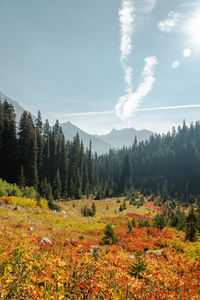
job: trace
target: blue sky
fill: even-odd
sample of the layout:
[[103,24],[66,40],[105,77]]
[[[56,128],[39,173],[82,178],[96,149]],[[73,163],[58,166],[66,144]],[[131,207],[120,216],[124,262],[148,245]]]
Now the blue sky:
[[200,107],[193,107],[160,110],[140,111],[141,109],[150,108],[188,105],[200,103],[200,1],[166,0],[70,0],[36,0],[32,1],[22,0],[0,0],[0,35],[1,39],[0,56],[0,90],[7,95],[17,101],[26,109],[35,114],[40,109],[44,118],[48,118],[52,124],[57,118],[61,122],[70,121],[89,133],[105,133],[114,128],[121,128],[131,126],[140,129],[144,128],[159,132],[170,130],[172,126],[180,124],[184,118],[188,123],[199,119]]

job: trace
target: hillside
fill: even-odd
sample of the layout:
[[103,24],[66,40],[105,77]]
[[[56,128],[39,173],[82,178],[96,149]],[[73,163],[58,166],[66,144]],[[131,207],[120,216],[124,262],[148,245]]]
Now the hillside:
[[98,154],[102,154],[107,152],[113,147],[109,142],[105,142],[98,138],[85,132],[76,126],[71,123],[72,122],[69,122],[61,124],[62,130],[65,136],[66,140],[74,141],[73,140],[74,136],[78,133],[81,140],[82,140],[85,147],[85,148],[89,148],[90,142],[91,140],[92,144],[92,149],[93,153],[97,152]]
[[[0,93],[0,101],[2,102],[6,100],[7,100],[8,103],[12,104],[15,110],[16,118],[16,122],[19,122],[20,119],[22,114],[25,110],[19,103],[9,97],[8,97],[1,92]],[[32,115],[33,120],[35,120],[35,117]]]
[[[33,205],[30,199],[18,199],[18,207],[12,205],[13,197],[2,197],[0,201],[1,205],[0,214],[0,271],[1,293],[2,299],[86,299],[164,299],[199,299],[200,272],[199,267],[199,239],[194,243],[184,241],[184,233],[173,228],[166,227],[162,230],[155,227],[153,219],[157,211],[161,210],[146,199],[144,205],[138,209],[126,201],[126,209],[120,212],[120,206],[124,199],[113,198],[95,202],[96,214],[92,217],[84,217],[81,213],[83,207],[92,207],[92,200],[88,199],[59,203],[61,211],[57,212],[36,206],[37,202]],[[23,205],[19,205],[21,200]]]

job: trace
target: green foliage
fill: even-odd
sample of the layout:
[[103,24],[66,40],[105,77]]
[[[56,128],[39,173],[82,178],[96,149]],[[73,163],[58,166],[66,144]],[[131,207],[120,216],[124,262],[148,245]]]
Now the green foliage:
[[59,200],[60,200],[61,196],[61,187],[62,189],[60,175],[58,168],[57,170],[54,181],[53,186],[53,191],[54,199]]
[[196,215],[193,207],[191,207],[189,212],[186,218],[186,230],[185,228],[186,232],[186,240],[188,240],[192,242],[194,242],[196,240],[197,228],[198,228],[197,217]]
[[115,233],[114,232],[114,231],[111,224],[107,224],[105,228],[104,233],[102,240],[102,243],[106,245],[110,245],[115,244],[118,240],[118,239]]
[[93,257],[96,262],[99,258],[99,256],[100,256],[97,248],[94,248],[92,254]]
[[[150,227],[150,225],[149,220],[140,219],[139,222],[138,227]],[[156,226],[155,227],[160,228],[158,227],[156,227],[159,226],[161,225],[156,224],[158,225]]]
[[85,217],[89,217],[89,216],[93,217],[96,213],[96,207],[94,202],[93,201],[91,208],[90,208],[87,206],[85,206],[81,207],[81,214]]
[[15,184],[11,184],[1,179],[0,180],[0,197],[5,196],[12,196],[21,197],[25,197],[29,198],[34,199],[38,197],[38,193],[37,192],[34,188],[35,187],[27,187],[27,186],[20,188]]
[[134,218],[132,218],[131,224],[132,222],[132,227],[136,227],[136,222]]
[[144,277],[144,272],[145,272],[147,268],[147,264],[145,259],[142,258],[142,254],[141,252],[137,252],[135,255],[135,262],[130,265],[129,268],[129,274],[138,279],[143,279]]
[[172,227],[174,227],[178,229],[179,230],[185,230],[186,220],[185,214],[181,212],[179,211],[181,210],[177,210],[176,212],[171,214],[169,224]]
[[161,214],[157,214],[155,218],[154,219],[154,227],[159,228],[161,231],[165,226],[166,224],[164,216]]
[[128,226],[128,233],[131,233],[132,231],[132,222],[128,221],[127,228]]

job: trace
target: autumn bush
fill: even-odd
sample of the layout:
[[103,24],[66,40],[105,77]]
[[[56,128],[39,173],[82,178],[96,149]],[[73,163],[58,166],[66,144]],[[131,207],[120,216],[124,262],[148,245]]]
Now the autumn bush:
[[[168,227],[162,229],[150,227],[132,228],[131,232],[127,234],[127,223],[129,219],[125,214],[118,216],[105,208],[108,204],[112,209],[117,205],[116,200],[96,203],[96,214],[93,218],[81,216],[80,209],[83,205],[92,205],[90,200],[78,200],[75,206],[70,202],[62,203],[62,211],[58,212],[42,209],[38,210],[25,205],[17,213],[8,205],[0,209],[0,267],[1,299],[86,299],[90,300],[97,299],[162,299],[200,299],[200,268],[199,255],[200,243],[199,238],[193,243],[184,239],[184,233]],[[106,236],[105,241],[115,233],[118,238],[114,244],[110,242],[101,244],[102,237]],[[41,243],[43,237],[48,237],[52,243]],[[22,203],[26,199],[13,197]],[[11,196],[5,201],[14,201]],[[99,211],[101,206],[103,214]],[[81,234],[85,239],[80,238]],[[138,250],[141,254],[137,254]]]

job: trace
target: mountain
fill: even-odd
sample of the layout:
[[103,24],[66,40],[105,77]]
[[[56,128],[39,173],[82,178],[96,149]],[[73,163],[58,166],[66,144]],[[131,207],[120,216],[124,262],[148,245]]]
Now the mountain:
[[144,130],[137,130],[133,128],[127,128],[119,130],[114,129],[109,133],[106,135],[97,135],[97,137],[103,141],[112,145],[114,149],[123,148],[121,147],[126,146],[128,147],[132,145],[134,141],[135,137],[137,137],[138,142],[147,140],[150,136],[154,134],[152,131]]
[[91,135],[85,132],[71,123],[72,122],[68,122],[61,124],[62,129],[66,139],[72,141],[74,136],[78,133],[81,140],[82,140],[85,147],[86,148],[88,147],[89,149],[90,139],[92,143],[92,151],[93,153],[96,152],[99,154],[103,154],[109,151],[110,148],[114,148],[113,147],[109,142],[105,142],[97,137],[93,135]]
[[[85,148],[89,147],[90,139],[92,143],[92,149],[93,153],[97,152],[99,154],[103,154],[107,152],[111,149],[116,148],[114,149],[122,148],[124,145],[128,147],[132,145],[134,141],[135,136],[137,136],[138,141],[145,140],[149,138],[153,133],[153,132],[146,130],[142,130],[138,131],[133,128],[127,128],[119,130],[113,129],[109,134],[105,135],[92,135],[87,133],[71,123],[70,121],[65,123],[61,124],[62,129],[66,139],[72,141],[74,136],[78,133],[80,138],[83,142]],[[25,109],[17,103],[17,102],[10,98],[6,96],[0,91],[0,102],[6,100],[13,105],[15,110],[16,116],[16,121],[18,122],[21,116]],[[34,122],[36,118],[32,115],[33,120]]]
[[[16,122],[18,123],[20,119],[22,114],[25,110],[22,106],[20,106],[17,102],[3,94],[4,93],[0,92],[0,101],[2,102],[6,100],[7,100],[8,103],[12,104],[15,110],[16,116]],[[36,119],[32,114],[33,122]]]

